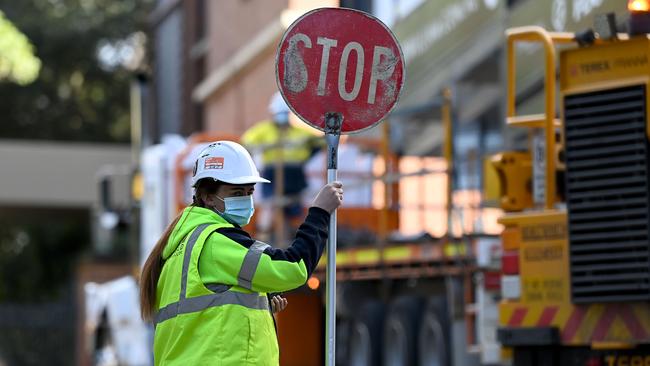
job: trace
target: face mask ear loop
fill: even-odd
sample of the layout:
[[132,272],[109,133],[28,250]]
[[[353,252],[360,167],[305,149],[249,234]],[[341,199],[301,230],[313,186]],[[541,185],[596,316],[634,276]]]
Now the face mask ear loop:
[[224,211],[222,212],[217,209],[214,207],[213,206],[213,210],[219,214],[221,216],[223,216],[225,213],[225,208],[226,210],[225,203],[225,199],[222,198],[217,195],[214,196],[224,203]]

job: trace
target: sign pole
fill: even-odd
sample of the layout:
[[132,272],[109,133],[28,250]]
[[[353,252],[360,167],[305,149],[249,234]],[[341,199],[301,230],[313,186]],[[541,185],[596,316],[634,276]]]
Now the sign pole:
[[[326,309],[326,366],[335,366],[336,317],[336,253],[337,231],[337,219],[336,210],[330,216],[327,252]],[[328,184],[337,180],[337,155],[343,117],[340,113],[331,113],[329,112],[325,114],[325,137],[327,144],[327,180]]]

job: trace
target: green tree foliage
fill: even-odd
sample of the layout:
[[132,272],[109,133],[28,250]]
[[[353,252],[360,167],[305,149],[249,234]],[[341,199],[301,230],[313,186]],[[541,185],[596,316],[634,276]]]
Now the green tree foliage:
[[23,85],[31,83],[37,77],[41,64],[40,60],[33,55],[33,46],[29,41],[25,35],[15,28],[11,22],[7,20],[2,11],[0,11],[0,80],[8,80]]
[[72,141],[129,142],[129,84],[141,52],[152,0],[0,0],[0,8],[9,20],[32,41],[42,65],[38,78],[31,84],[24,86],[0,81],[0,113],[3,117],[0,126],[0,138],[65,140]]

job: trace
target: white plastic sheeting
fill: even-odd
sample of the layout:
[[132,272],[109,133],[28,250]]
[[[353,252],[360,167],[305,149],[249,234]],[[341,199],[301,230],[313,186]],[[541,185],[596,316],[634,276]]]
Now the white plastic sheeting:
[[[373,173],[374,155],[369,153],[363,152],[356,144],[340,144],[338,151],[338,179],[344,183],[345,198],[342,204],[345,207],[371,207],[373,195]],[[325,169],[326,171],[326,152],[323,150],[311,158],[304,167],[308,185],[307,189],[303,197],[310,202],[304,203],[308,206],[311,201],[326,182]]]
[[141,266],[148,256],[151,250],[167,226],[176,215],[174,204],[174,184],[173,175],[177,156],[186,145],[185,139],[178,135],[167,135],[163,137],[163,143],[145,148],[141,156],[141,166],[143,185],[143,196],[141,202],[140,260]]
[[106,311],[108,325],[110,330],[112,350],[109,358],[106,350],[102,350],[103,364],[114,364],[107,359],[114,359],[119,365],[130,366],[149,366],[152,361],[149,330],[146,324],[141,319],[139,311],[139,290],[136,282],[133,277],[127,276],[103,284],[91,283],[86,283],[84,287],[86,316],[85,324],[86,336],[93,338],[102,317],[102,313]]

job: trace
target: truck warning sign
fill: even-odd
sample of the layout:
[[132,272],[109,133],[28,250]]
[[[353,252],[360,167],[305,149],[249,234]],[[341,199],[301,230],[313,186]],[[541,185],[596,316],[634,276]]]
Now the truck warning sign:
[[526,302],[546,302],[556,303],[569,301],[569,294],[570,286],[568,280],[568,255],[566,235],[566,225],[559,223],[546,223],[521,228],[523,240],[519,255],[521,266],[522,300]]

